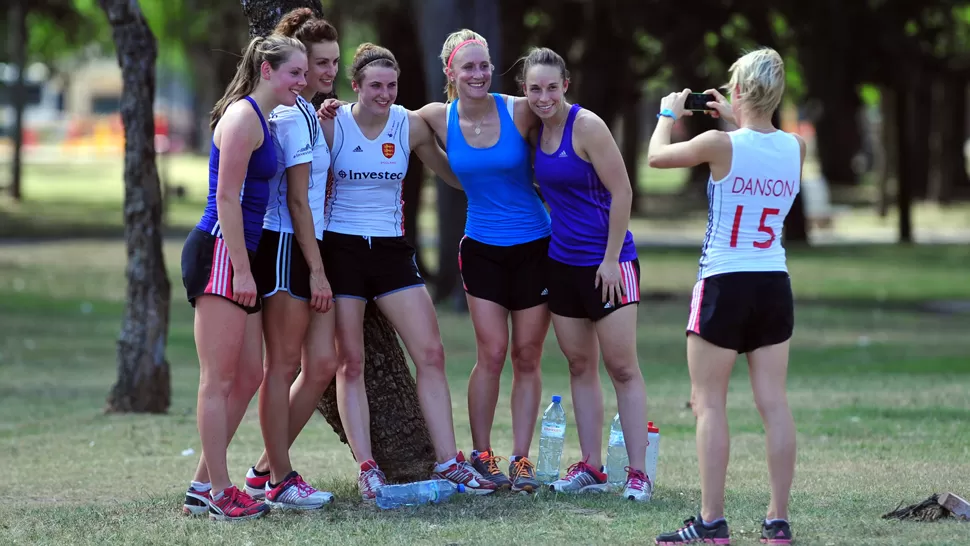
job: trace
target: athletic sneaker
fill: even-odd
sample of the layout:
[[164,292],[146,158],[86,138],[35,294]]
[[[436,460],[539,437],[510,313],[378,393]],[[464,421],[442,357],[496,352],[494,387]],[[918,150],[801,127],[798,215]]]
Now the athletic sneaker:
[[190,516],[195,516],[207,514],[211,500],[210,490],[200,491],[190,486],[186,493],[183,509],[183,514]]
[[265,502],[272,507],[284,509],[309,510],[318,509],[334,501],[334,497],[331,493],[317,490],[305,482],[301,476],[295,471],[291,471],[280,484],[270,489],[268,485],[265,494]]
[[369,460],[361,464],[361,470],[358,479],[358,488],[362,498],[365,501],[372,501],[376,499],[376,495],[379,489],[386,485],[386,478],[384,474],[378,467],[375,461]]
[[537,480],[533,463],[526,458],[527,457],[514,457],[509,467],[509,475],[512,481],[511,490],[514,492],[522,492],[533,493],[538,491],[540,484]]
[[483,495],[493,493],[496,489],[496,484],[486,479],[470,464],[465,459],[462,453],[459,450],[455,462],[442,471],[436,471],[431,475],[432,479],[445,479],[457,484],[463,484],[467,493]]
[[247,472],[245,480],[245,492],[254,499],[259,500],[264,499],[266,486],[269,482],[270,478],[270,473],[257,473],[255,467],[251,467]]
[[243,491],[238,490],[234,485],[224,490],[222,498],[218,500],[211,500],[209,506],[209,515],[210,519],[222,521],[232,521],[252,519],[261,517],[270,511],[270,507],[264,503],[255,500]]
[[472,451],[471,464],[479,474],[496,485],[496,489],[501,490],[506,490],[511,488],[512,483],[508,477],[501,471],[497,463],[502,458],[495,455],[491,448],[483,452]]
[[712,528],[705,525],[699,516],[693,516],[684,521],[685,526],[677,531],[657,536],[655,543],[661,546],[674,546],[686,544],[703,544],[730,545],[729,530],[726,522],[723,518]]
[[639,502],[646,502],[651,499],[653,486],[647,475],[642,471],[634,469],[628,466],[624,469],[628,472],[628,477],[623,495],[624,498]]
[[792,544],[793,539],[789,523],[784,520],[773,520],[771,523],[763,522],[762,527],[762,536],[760,540],[762,544],[781,545],[787,545]]
[[566,476],[550,484],[550,490],[554,492],[572,493],[595,492],[606,492],[608,489],[607,477],[604,466],[599,471],[590,466],[584,461],[580,461],[568,467]]

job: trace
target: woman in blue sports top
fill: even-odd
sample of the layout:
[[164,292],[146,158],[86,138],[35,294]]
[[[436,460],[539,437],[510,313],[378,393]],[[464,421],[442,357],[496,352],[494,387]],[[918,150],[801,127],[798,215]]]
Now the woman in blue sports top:
[[[647,443],[646,392],[637,354],[636,333],[640,267],[632,235],[628,229],[633,192],[620,151],[606,123],[594,113],[564,99],[570,82],[563,58],[548,48],[535,48],[525,57],[520,78],[531,108],[542,121],[535,135],[535,176],[552,213],[552,237],[549,249],[549,306],[558,343],[568,362],[577,428],[583,460],[571,465],[565,477],[551,484],[551,490],[572,493],[607,489],[607,478],[602,468],[603,395],[598,371],[600,353],[613,384],[629,459],[623,497],[640,502],[651,499],[653,485],[644,472]],[[622,477],[610,476],[610,481],[623,483]]]
[[[549,216],[534,187],[529,144],[526,137],[538,122],[524,98],[489,93],[492,70],[486,39],[471,30],[464,29],[447,36],[440,54],[447,80],[447,103],[432,103],[418,110],[447,149],[449,162],[468,198],[466,231],[459,248],[459,266],[476,335],[477,361],[468,383],[468,407],[473,446],[472,459],[475,468],[504,488],[531,492],[538,488],[533,465],[528,458],[539,409],[541,390],[540,364],[542,347],[549,325],[546,255],[551,231]],[[513,443],[508,478],[497,465],[498,458],[491,447],[491,430],[498,400],[501,373],[508,353],[511,315],[512,403]]]
[[254,38],[248,46],[231,83],[212,111],[211,124],[213,131],[209,165],[209,192],[203,217],[188,236],[182,251],[182,275],[188,301],[195,307],[195,341],[201,366],[197,416],[204,458],[200,463],[187,495],[185,510],[190,513],[208,513],[213,520],[249,519],[263,515],[270,508],[233,486],[227,472],[226,453],[228,444],[262,379],[261,302],[250,265],[259,242],[267,203],[269,181],[276,171],[277,157],[265,118],[277,105],[292,105],[306,84],[307,59],[304,45],[292,38],[274,35]]
[[799,136],[775,128],[771,118],[783,99],[786,78],[783,58],[775,51],[766,47],[743,55],[729,68],[733,106],[716,90],[705,91],[716,100],[706,103],[711,114],[735,126],[736,130],[710,130],[686,142],[670,143],[672,128],[678,117],[692,114],[684,108],[689,89],[669,94],[661,101],[658,123],[650,142],[648,161],[653,168],[688,168],[705,163],[711,168],[708,184],[709,220],[686,327],[687,361],[691,382],[691,401],[696,417],[696,440],[701,488],[700,515],[686,519],[686,527],[657,537],[656,544],[673,545],[701,542],[728,544],[731,538],[725,516],[725,485],[729,455],[729,436],[725,402],[732,370],[738,355],[745,352],[754,400],[764,424],[771,494],[760,542],[767,544],[792,544],[788,510],[796,456],[796,432],[786,390],[790,338],[794,327],[794,304],[785,251],[781,239],[783,223],[798,193],[807,146]]

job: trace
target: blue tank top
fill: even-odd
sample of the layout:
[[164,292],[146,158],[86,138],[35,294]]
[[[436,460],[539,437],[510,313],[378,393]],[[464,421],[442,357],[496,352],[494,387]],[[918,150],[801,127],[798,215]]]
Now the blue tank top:
[[[567,116],[560,145],[551,155],[542,151],[541,146],[537,146],[535,160],[535,175],[543,195],[551,210],[552,234],[549,249],[549,257],[565,264],[579,266],[597,266],[603,261],[608,243],[611,195],[598,176],[592,164],[577,155],[572,144],[572,135],[575,118],[581,107],[577,104],[573,104]],[[631,232],[627,231],[620,253],[619,262],[625,262],[638,258]],[[539,138],[541,143],[542,130],[540,126]]]
[[[240,199],[247,250],[255,252],[259,242],[269,197],[269,181],[276,173],[277,161],[276,152],[271,134],[255,100],[248,96],[244,96],[252,105],[260,119],[263,131],[263,142],[252,154],[249,161],[245,178],[240,191]],[[206,207],[197,228],[222,239],[222,231],[219,224],[216,199],[220,153],[213,140],[210,146],[209,173],[209,189]]]
[[468,145],[460,129],[457,100],[448,106],[447,154],[451,168],[462,184],[468,200],[465,236],[488,245],[509,246],[530,242],[551,235],[550,218],[533,185],[528,143],[522,138],[501,96],[493,93],[500,120],[500,137],[496,144],[487,148],[474,148]]

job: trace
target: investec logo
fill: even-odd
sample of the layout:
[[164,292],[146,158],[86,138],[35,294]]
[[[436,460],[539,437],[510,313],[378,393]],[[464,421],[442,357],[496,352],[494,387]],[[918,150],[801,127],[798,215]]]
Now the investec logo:
[[405,173],[384,171],[356,171],[352,170],[348,171],[341,170],[337,173],[340,178],[350,180],[399,180],[403,179]]

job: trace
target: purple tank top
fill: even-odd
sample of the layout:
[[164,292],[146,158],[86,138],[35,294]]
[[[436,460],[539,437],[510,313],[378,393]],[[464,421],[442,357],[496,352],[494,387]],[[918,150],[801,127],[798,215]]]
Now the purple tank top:
[[[609,231],[609,213],[612,195],[602,183],[591,163],[578,157],[572,145],[572,134],[575,118],[581,107],[577,104],[573,104],[568,114],[560,146],[551,155],[543,152],[540,145],[536,147],[534,170],[542,195],[550,207],[552,232],[549,248],[549,257],[564,264],[578,266],[598,266],[603,260],[606,251]],[[621,250],[619,261],[625,262],[638,258],[631,232],[627,231]],[[540,125],[539,139],[541,143],[542,129]]]

